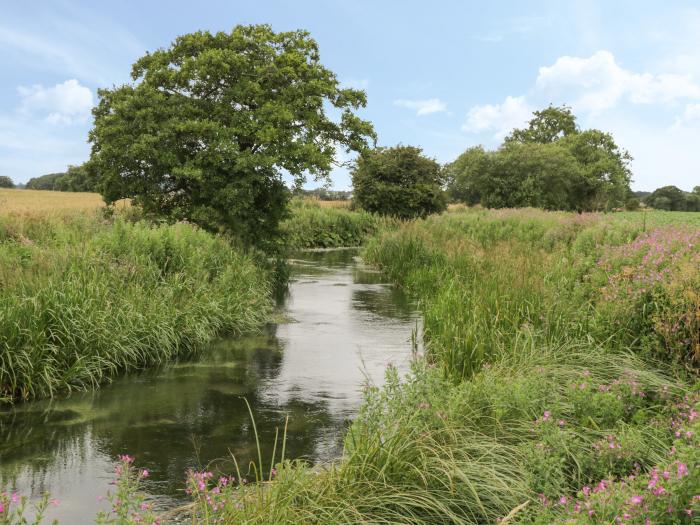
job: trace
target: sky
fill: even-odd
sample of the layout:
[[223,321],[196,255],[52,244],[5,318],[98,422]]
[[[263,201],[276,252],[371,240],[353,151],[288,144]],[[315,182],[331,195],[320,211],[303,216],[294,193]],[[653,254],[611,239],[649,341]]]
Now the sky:
[[[91,109],[97,101],[97,89],[130,82],[130,65],[148,51],[168,46],[178,35],[198,30],[229,31],[237,24],[269,23],[276,31],[307,29],[319,44],[322,63],[335,72],[343,86],[361,88],[367,92],[368,104],[359,114],[374,123],[380,146],[414,145],[442,163],[452,161],[467,148],[479,144],[494,149],[511,129],[525,125],[533,111],[551,104],[571,106],[582,128],[595,128],[612,133],[618,144],[632,153],[633,189],[649,191],[671,183],[687,191],[700,184],[700,3],[689,1],[494,1],[490,2],[357,0],[233,1],[131,1],[107,2],[51,1],[16,2],[0,0],[0,173],[18,182],[84,162],[90,156],[88,133],[92,124]],[[348,189],[351,185],[347,170],[339,167],[332,175],[334,189]]]

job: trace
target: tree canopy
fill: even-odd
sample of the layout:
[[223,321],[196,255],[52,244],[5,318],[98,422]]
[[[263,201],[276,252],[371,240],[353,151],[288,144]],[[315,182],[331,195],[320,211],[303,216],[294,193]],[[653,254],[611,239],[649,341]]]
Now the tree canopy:
[[7,176],[0,176],[0,188],[13,188],[16,186],[15,185],[11,178]]
[[686,192],[672,185],[662,187],[657,189],[644,199],[645,204],[653,208],[670,211],[700,211],[700,186],[696,186],[692,192]]
[[481,147],[471,148],[446,167],[449,194],[452,199],[473,205],[479,202],[487,207],[514,207],[531,206],[555,209],[584,211],[607,209],[623,206],[628,199],[631,174],[629,167],[631,156],[617,145],[611,135],[596,129],[580,130],[569,107],[551,107],[535,112],[526,129],[514,129],[497,150],[488,152]]
[[88,167],[84,164],[76,166],[70,165],[66,172],[52,173],[37,177],[31,178],[26,185],[26,189],[78,192],[92,192],[96,190],[96,181],[95,176],[88,171]]
[[[341,88],[335,74],[321,64],[317,43],[304,31],[274,33],[268,25],[236,26],[230,33],[197,32],[178,37],[170,47],[146,54],[133,65],[131,84],[99,91],[99,104],[94,110],[95,124],[90,134],[92,149],[91,163],[100,175],[100,191],[109,203],[129,196],[147,212],[174,220],[188,220],[210,230],[228,232],[250,243],[257,244],[275,236],[279,220],[284,216],[289,193],[282,178],[285,173],[299,186],[310,176],[327,181],[339,148],[362,152],[375,137],[371,124],[359,118],[354,112],[367,104],[364,91]],[[337,119],[326,116],[329,107]]]
[[441,167],[435,160],[422,155],[422,150],[416,147],[399,145],[391,148],[379,148],[366,152],[359,156],[351,173],[354,192],[354,202],[360,207],[368,211],[401,218],[423,217],[429,214],[443,211],[446,207],[446,199],[442,189],[443,179]]

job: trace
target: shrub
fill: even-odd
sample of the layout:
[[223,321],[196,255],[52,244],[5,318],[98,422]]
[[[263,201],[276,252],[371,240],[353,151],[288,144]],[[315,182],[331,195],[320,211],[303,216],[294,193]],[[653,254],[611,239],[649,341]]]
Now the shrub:
[[397,146],[392,148],[379,148],[362,154],[358,159],[352,173],[354,193],[354,202],[361,208],[367,211],[404,219],[426,216],[433,213],[438,213],[446,210],[446,198],[442,189],[442,175],[439,163],[422,155],[420,148],[408,146]]

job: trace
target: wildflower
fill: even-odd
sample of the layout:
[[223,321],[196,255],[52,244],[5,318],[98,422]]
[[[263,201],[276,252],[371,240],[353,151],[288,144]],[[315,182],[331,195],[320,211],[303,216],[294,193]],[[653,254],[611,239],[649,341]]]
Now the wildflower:
[[149,476],[149,471],[147,469],[143,469],[140,474],[141,474],[141,477],[146,478]]
[[19,495],[17,492],[13,492],[11,498],[12,503],[16,503],[20,500]]
[[540,493],[539,495],[538,493],[538,498],[541,504],[545,506],[549,505],[548,504],[548,500],[544,493]]
[[564,427],[566,423],[565,422],[563,419],[560,419],[558,422],[558,426],[560,427]]
[[51,499],[50,502],[53,506],[57,507],[60,503],[60,501],[58,499],[54,498],[55,499]]
[[684,463],[678,462],[677,465],[677,478],[681,478],[688,474],[688,469],[686,465]]
[[567,501],[567,497],[565,496],[561,496],[559,500],[559,504],[562,505],[566,505]]
[[120,461],[127,463],[131,463],[134,461],[134,457],[129,455],[125,455],[120,455],[118,456]]
[[655,496],[659,496],[665,494],[666,492],[665,488],[663,486],[659,486],[655,488],[654,488],[652,492]]
[[583,494],[587,497],[590,495],[591,490],[589,486],[584,486],[582,489]]
[[643,501],[643,497],[639,495],[635,495],[630,498],[629,503],[632,505],[638,505],[642,503]]
[[543,414],[542,420],[545,421],[549,420],[551,413],[550,412],[545,410]]

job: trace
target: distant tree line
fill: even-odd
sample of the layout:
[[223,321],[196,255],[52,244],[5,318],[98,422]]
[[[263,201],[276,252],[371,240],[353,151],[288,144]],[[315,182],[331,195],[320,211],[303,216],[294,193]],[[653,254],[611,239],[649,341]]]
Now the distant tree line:
[[326,188],[317,188],[312,190],[302,189],[297,189],[294,193],[301,196],[316,198],[323,201],[342,201],[351,199],[353,195],[352,191],[331,190]]
[[676,211],[689,211],[700,212],[700,186],[695,186],[691,192],[686,192],[674,186],[665,186],[657,189],[643,198],[643,202],[648,206],[659,210]]
[[526,129],[514,129],[496,151],[487,151],[481,146],[471,148],[445,167],[448,194],[451,200],[472,205],[479,204],[491,208],[532,206],[546,209],[580,211],[608,210],[624,206],[630,192],[631,173],[629,167],[632,157],[617,145],[610,134],[596,129],[580,130],[570,107],[551,107],[535,112]]
[[97,178],[91,175],[88,171],[87,167],[83,164],[78,166],[69,166],[66,172],[52,173],[30,179],[26,185],[26,189],[59,191],[74,192],[92,192],[97,191]]
[[15,185],[11,178],[7,176],[0,176],[0,188],[15,188]]

